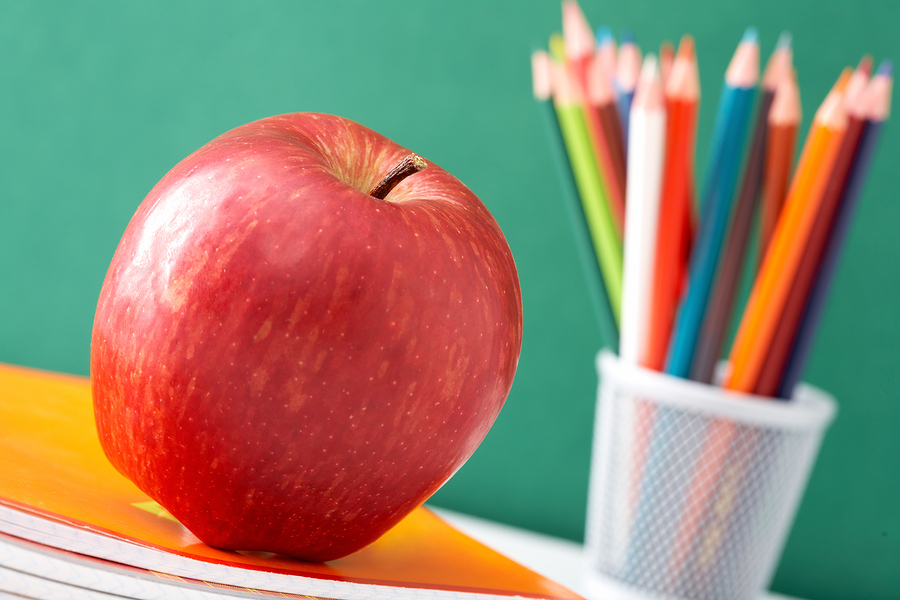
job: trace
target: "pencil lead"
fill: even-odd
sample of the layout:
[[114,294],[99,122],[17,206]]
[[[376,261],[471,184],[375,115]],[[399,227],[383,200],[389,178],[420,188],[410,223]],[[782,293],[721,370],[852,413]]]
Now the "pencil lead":
[[756,43],[758,40],[758,32],[756,28],[751,26],[746,29],[742,39],[742,43]]
[[621,40],[620,44],[624,45],[625,44],[630,44],[635,43],[635,37],[633,31],[629,29],[627,29],[622,32],[621,36]]
[[596,34],[597,45],[600,46],[610,42],[614,40],[612,31],[609,27],[604,25],[599,27]]
[[893,68],[892,61],[889,59],[883,59],[878,67],[877,74],[881,76],[892,76]]
[[690,35],[684,35],[680,40],[677,52],[678,56],[685,59],[692,59],[694,55],[695,49],[694,38]]
[[791,47],[792,43],[792,35],[789,31],[785,31],[780,34],[776,46],[776,50],[787,48]]

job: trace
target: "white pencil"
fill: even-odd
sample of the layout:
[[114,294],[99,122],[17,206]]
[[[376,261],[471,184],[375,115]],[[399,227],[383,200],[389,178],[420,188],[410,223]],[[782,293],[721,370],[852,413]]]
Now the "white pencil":
[[656,55],[648,54],[644,61],[631,108],[628,147],[625,228],[623,254],[623,283],[619,354],[621,359],[631,364],[637,364],[644,353],[650,317],[655,248],[659,211],[665,144],[666,122],[664,93]]

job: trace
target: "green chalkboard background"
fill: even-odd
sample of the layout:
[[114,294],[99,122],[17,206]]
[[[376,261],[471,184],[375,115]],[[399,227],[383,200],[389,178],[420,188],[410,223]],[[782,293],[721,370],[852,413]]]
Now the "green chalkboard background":
[[[87,375],[89,338],[98,290],[120,235],[140,201],[171,166],[214,136],[251,120],[289,111],[325,111],[358,120],[445,167],[469,185],[492,211],[508,237],[519,267],[525,307],[525,340],[516,382],[503,412],[475,457],[433,498],[435,504],[578,540],[583,532],[596,381],[593,356],[604,343],[593,316],[539,112],[531,96],[529,54],[561,26],[557,0],[534,2],[318,2],[84,1],[76,2],[4,2],[0,28],[0,361]],[[896,196],[900,128],[887,124],[806,376],[838,397],[841,412],[826,439],[772,586],[780,592],[814,600],[900,597],[900,283],[900,203]],[[704,94],[699,128],[698,165],[703,165],[724,69],[746,26],[758,27],[765,59],[783,29],[792,31],[805,117],[802,131],[841,69],[871,52],[875,59],[900,58],[900,2],[768,0],[747,2],[584,1],[583,9],[593,24],[633,30],[645,50],[690,32],[696,39]]]

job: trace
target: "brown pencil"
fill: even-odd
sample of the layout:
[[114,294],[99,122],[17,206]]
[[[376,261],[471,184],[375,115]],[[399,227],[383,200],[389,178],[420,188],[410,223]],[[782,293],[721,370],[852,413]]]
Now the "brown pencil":
[[733,307],[759,193],[765,155],[769,113],[774,99],[779,81],[792,76],[790,38],[782,35],[764,71],[762,82],[762,96],[759,102],[752,138],[740,187],[732,209],[730,230],[719,263],[708,305],[703,317],[689,376],[693,380],[711,384],[715,368],[720,356]]
[[775,98],[769,114],[766,154],[760,200],[760,228],[758,250],[758,264],[760,264],[771,239],[786,196],[792,168],[796,146],[797,132],[802,115],[796,76],[792,69],[787,75],[775,82]]

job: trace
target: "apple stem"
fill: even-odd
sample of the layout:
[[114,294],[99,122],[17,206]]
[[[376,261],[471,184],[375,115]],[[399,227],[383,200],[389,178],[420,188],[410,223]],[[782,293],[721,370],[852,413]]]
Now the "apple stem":
[[421,157],[413,153],[404,158],[398,165],[393,168],[369,194],[374,197],[381,199],[385,199],[389,192],[401,181],[407,177],[424,169],[427,165],[426,161]]

